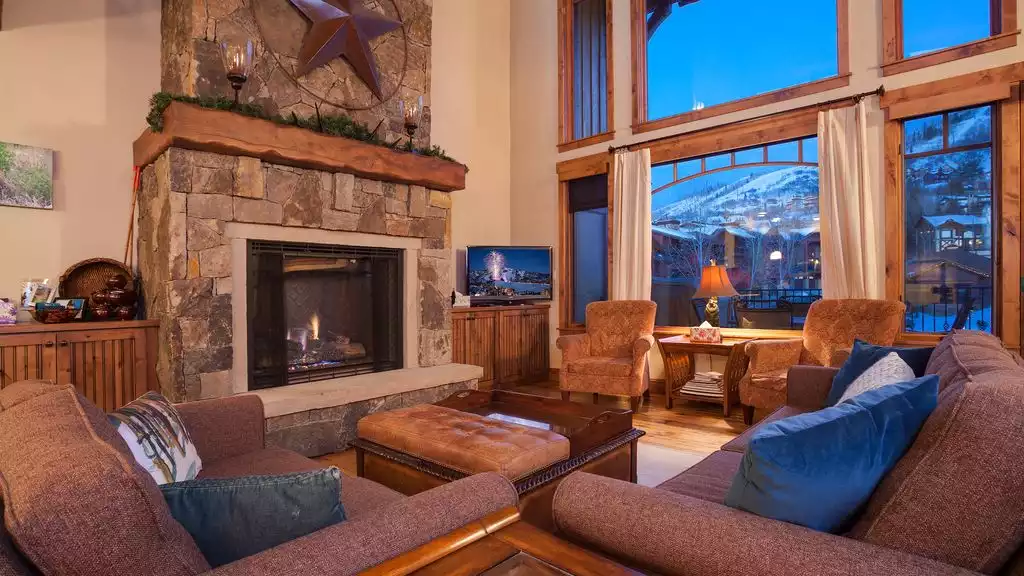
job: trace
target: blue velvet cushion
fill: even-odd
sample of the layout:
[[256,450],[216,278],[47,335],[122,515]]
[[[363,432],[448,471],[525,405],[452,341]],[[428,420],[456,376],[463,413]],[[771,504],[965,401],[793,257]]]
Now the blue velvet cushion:
[[902,456],[937,403],[938,377],[931,375],[902,383],[889,385],[863,393],[833,407],[783,419],[764,425],[752,438],[725,500],[726,505],[762,516],[805,526],[821,531],[836,532],[844,528],[870,496],[879,482]]
[[253,476],[223,479],[203,479],[160,485],[172,515],[191,535],[211,566],[217,567],[273,547],[343,521],[346,517],[340,498],[340,473],[336,467],[316,471],[270,476]]
[[895,352],[914,372],[915,376],[920,377],[924,376],[927,365],[934,348],[907,348],[878,346],[867,343],[858,339],[854,343],[850,356],[837,373],[834,379],[826,401],[826,406],[834,406],[853,382],[870,367],[890,353]]

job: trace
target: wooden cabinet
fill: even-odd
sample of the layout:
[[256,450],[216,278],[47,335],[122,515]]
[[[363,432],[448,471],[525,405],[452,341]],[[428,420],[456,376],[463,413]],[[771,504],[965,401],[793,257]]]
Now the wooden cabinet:
[[160,389],[155,376],[157,331],[159,324],[155,321],[133,321],[127,322],[55,324],[22,324],[11,326],[0,326],[0,389],[20,380],[43,379],[72,384],[87,398],[105,411],[111,411],[133,400],[147,391]]
[[549,304],[537,305],[470,308],[452,310],[453,334],[453,362],[483,366],[484,374],[480,381],[481,389],[508,387],[520,384],[547,380],[549,372]]

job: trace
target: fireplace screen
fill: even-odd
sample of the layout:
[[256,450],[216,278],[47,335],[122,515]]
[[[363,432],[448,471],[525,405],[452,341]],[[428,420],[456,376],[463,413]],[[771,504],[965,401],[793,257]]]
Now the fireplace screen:
[[402,368],[402,251],[393,249],[250,241],[248,269],[249,388],[259,389],[358,374]]

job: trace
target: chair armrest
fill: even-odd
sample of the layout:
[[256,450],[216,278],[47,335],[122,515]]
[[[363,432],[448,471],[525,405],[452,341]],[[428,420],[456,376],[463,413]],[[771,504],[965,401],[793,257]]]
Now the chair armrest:
[[265,429],[263,403],[257,395],[246,394],[179,404],[175,406],[181,417],[202,461],[210,463],[263,449]]
[[556,341],[556,347],[562,351],[562,363],[570,362],[579,358],[585,357],[590,355],[590,339],[588,334],[574,334],[576,335],[559,336]]
[[787,379],[787,405],[807,410],[819,410],[825,407],[827,397],[838,369],[818,366],[804,366],[798,365],[790,368]]
[[643,335],[633,342],[633,361],[632,374],[640,374],[644,369],[648,352],[655,346],[655,338],[651,335]]
[[557,489],[553,504],[553,516],[558,530],[571,539],[656,572],[671,575],[702,576],[746,576],[752,574],[771,576],[834,575],[908,576],[926,574],[933,576],[967,575],[975,573],[935,561],[835,535],[814,531],[800,526],[763,518],[719,504],[577,471],[566,478]]
[[462,479],[398,501],[377,512],[338,524],[221,567],[211,572],[212,576],[239,576],[257,574],[272,574],[278,576],[295,576],[313,574],[325,576],[338,576],[355,574],[409,551],[495,512],[518,504],[517,492],[509,481],[496,473],[485,473]]
[[787,339],[783,340],[755,340],[746,343],[744,350],[749,359],[749,374],[753,375],[768,374],[782,370],[799,363],[801,353],[803,349],[803,341],[799,339]]

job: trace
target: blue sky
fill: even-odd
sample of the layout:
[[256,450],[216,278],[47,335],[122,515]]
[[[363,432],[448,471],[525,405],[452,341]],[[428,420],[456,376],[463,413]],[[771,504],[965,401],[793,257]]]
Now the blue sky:
[[[672,14],[658,29],[648,45],[648,63],[649,119],[655,119],[690,111],[701,105],[710,106],[833,76],[838,73],[836,32],[836,2],[832,0],[788,0],[781,2],[758,0],[701,0],[684,7],[673,6]],[[989,0],[904,0],[904,46],[907,57],[983,38],[989,35]],[[855,11],[857,3],[865,0],[854,0],[850,9]]]
[[469,270],[477,270],[484,269],[484,259],[489,252],[496,250],[502,253],[505,257],[506,267],[536,272],[551,272],[550,252],[546,249],[475,247],[470,247],[467,256]]

